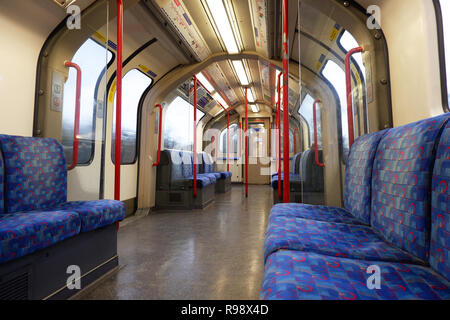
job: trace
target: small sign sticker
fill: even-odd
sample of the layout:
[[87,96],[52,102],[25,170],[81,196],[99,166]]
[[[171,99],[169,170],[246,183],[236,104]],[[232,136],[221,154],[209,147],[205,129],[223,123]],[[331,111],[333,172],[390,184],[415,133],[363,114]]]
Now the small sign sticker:
[[62,112],[63,95],[63,91],[64,77],[62,73],[58,71],[54,70],[53,72],[52,79],[52,87],[51,104],[50,106],[51,110],[58,112]]

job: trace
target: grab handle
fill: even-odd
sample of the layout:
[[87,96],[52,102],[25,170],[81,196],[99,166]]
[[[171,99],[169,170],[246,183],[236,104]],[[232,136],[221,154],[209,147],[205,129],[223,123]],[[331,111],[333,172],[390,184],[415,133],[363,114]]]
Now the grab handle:
[[317,103],[321,103],[321,101],[322,100],[318,99],[314,101],[313,108],[313,113],[314,131],[314,136],[315,154],[315,162],[317,166],[321,167],[325,167],[325,164],[319,162],[318,144],[317,129],[316,108]]
[[159,113],[159,117],[158,138],[158,145],[157,158],[157,162],[153,163],[153,166],[158,166],[160,163],[161,157],[161,148],[162,124],[162,106],[161,104],[157,104],[156,106],[155,104],[155,108],[159,108],[160,112]]

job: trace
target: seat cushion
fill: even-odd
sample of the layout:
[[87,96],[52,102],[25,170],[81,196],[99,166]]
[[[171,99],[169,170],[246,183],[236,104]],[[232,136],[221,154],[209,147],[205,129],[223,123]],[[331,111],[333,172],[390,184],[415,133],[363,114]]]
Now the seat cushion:
[[201,173],[196,175],[198,176],[196,177],[206,177],[210,179],[211,183],[216,183],[217,179],[215,174],[213,173]]
[[266,232],[264,247],[264,258],[266,259],[272,253],[282,249],[315,252],[325,255],[367,260],[385,261],[389,261],[409,263],[423,263],[422,261],[404,251],[395,247],[384,240],[368,226],[360,225],[354,225],[310,220],[298,218],[280,216],[272,219]]
[[[206,176],[197,176],[197,187],[200,188],[204,188],[208,186],[209,185],[214,184],[213,180],[210,177]],[[189,187],[192,187],[193,185],[193,177],[191,177],[185,180],[186,181],[187,181]]]
[[125,218],[126,214],[126,207],[123,202],[114,200],[94,200],[92,201],[78,201],[68,202],[60,206],[59,209],[73,211],[79,214],[81,221],[81,231],[85,232],[93,230],[112,224]]
[[[290,173],[289,176],[289,182],[297,185],[301,185],[300,175]],[[278,189],[278,175],[277,175],[273,177],[272,176],[271,185],[273,189]],[[281,182],[282,184],[284,180],[284,176],[282,173],[281,178]]]
[[222,180],[223,179],[231,178],[232,176],[232,172],[226,171],[224,172],[220,172]]
[[212,172],[209,174],[213,174],[215,176],[216,180],[222,179],[222,174],[219,172]]
[[0,217],[0,263],[2,263],[27,255],[73,236],[79,233],[81,224],[80,217],[76,212],[68,211],[59,211],[37,212],[28,212],[1,214]]
[[281,203],[273,206],[269,217],[269,221],[276,217],[280,216],[301,218],[320,221],[334,222],[338,223],[357,224],[363,224],[362,221],[352,216],[347,210],[342,208],[318,205],[313,205],[297,203]]
[[[429,268],[421,266],[397,263],[373,262],[325,256],[308,252],[289,251],[285,250],[277,252],[270,256],[266,264],[264,276],[260,294],[260,299],[309,300],[400,300],[425,299],[431,300],[450,299],[450,283]],[[366,270],[372,265],[377,265],[381,272],[381,289],[369,289],[367,285],[369,275]]]

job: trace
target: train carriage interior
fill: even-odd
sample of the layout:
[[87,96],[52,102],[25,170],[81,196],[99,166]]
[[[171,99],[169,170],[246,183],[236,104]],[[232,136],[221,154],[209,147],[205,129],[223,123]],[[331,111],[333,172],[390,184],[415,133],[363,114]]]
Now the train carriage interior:
[[450,109],[450,0],[1,0],[0,5],[0,221],[0,300],[306,300],[450,300]]

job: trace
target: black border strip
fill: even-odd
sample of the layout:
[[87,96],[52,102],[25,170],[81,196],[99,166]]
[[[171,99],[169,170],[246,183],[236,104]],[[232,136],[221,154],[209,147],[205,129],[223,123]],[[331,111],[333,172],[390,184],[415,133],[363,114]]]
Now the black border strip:
[[448,97],[449,91],[448,93],[447,73],[446,69],[445,52],[445,44],[443,22],[442,11],[441,9],[440,0],[433,0],[433,2],[435,9],[437,26],[438,46],[440,65],[440,73],[441,87],[442,103],[444,112],[450,112]]

